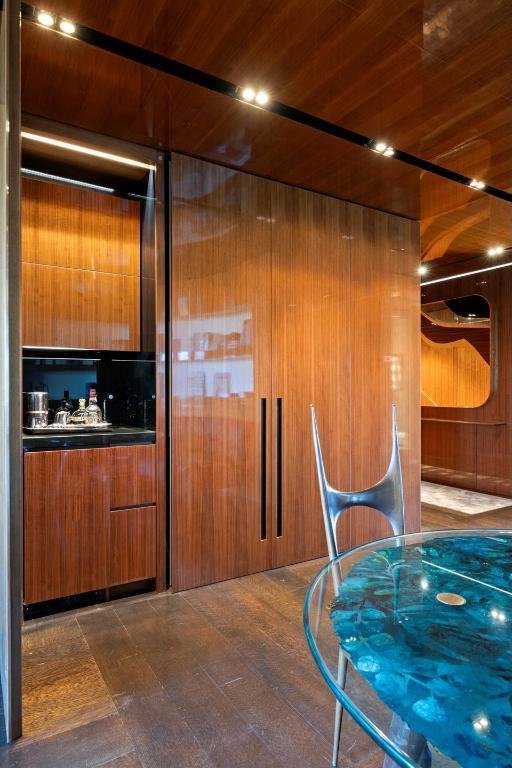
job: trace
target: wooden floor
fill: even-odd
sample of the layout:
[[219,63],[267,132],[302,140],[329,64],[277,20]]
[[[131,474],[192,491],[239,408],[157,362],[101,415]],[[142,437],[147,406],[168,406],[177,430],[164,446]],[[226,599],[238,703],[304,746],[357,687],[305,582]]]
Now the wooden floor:
[[[0,751],[0,765],[21,768],[225,768],[287,768],[294,766],[328,768],[334,701],[309,655],[302,628],[302,609],[306,586],[322,563],[315,561],[174,595],[164,594],[115,603],[55,618],[29,622],[24,631],[24,738]],[[374,768],[382,765],[382,754],[347,717],[343,735],[343,766]]]
[[[306,586],[322,562],[314,561],[174,595],[167,593],[122,601],[26,624],[24,632],[24,738],[0,751],[0,768],[245,768],[329,768],[333,701],[308,652],[302,628],[302,608]],[[424,507],[423,528],[511,527],[512,508],[483,515],[470,516]],[[342,767],[375,768],[382,766],[382,754],[348,717],[344,725]]]

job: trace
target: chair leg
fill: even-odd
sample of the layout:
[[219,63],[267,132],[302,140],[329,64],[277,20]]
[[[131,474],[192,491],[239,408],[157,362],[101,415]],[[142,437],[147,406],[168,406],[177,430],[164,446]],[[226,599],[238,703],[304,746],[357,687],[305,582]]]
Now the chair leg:
[[[336,700],[334,727],[332,759],[332,768],[337,768],[338,764],[339,749],[340,745],[341,729],[343,713],[343,708],[339,700]],[[340,688],[343,690],[346,682],[347,668],[347,658],[340,646],[339,650],[338,661],[338,669],[337,682]]]

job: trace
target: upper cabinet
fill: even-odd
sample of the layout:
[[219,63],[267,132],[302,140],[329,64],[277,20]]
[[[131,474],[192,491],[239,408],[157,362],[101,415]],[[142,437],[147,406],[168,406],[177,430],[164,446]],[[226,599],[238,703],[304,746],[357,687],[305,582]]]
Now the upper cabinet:
[[23,346],[82,348],[137,352],[140,348],[140,204],[136,202],[94,191],[24,178],[22,188],[22,322]]

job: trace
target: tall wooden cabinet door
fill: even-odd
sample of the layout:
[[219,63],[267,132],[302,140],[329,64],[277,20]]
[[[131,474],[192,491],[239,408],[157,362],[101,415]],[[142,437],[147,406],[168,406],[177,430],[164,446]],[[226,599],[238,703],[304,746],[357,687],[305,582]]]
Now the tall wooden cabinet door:
[[[350,328],[349,297],[350,268],[347,205],[343,202],[282,185],[273,185],[272,197],[273,390],[273,408],[276,422],[273,437],[273,461],[275,469],[273,565],[277,566],[309,559],[325,554],[326,547],[312,438],[310,403],[315,405],[328,478],[335,487],[346,488],[349,484],[350,382],[349,373],[349,332]],[[346,539],[349,531],[341,531]]]
[[269,442],[270,424],[270,379],[271,347],[270,306],[271,277],[270,264],[271,238],[270,184],[265,180],[190,158],[174,155],[172,162],[172,496],[172,586],[175,591],[239,576],[269,567],[271,550],[269,505],[271,500]]
[[[351,315],[354,319],[351,332],[352,417],[350,441],[352,453],[351,466],[351,489],[365,488],[376,483],[388,468],[391,451],[391,406],[397,404],[397,421],[404,490],[405,524],[407,532],[419,531],[420,469],[420,390],[419,367],[420,353],[418,268],[419,260],[419,232],[418,223],[352,204],[349,208],[351,236]],[[349,512],[352,546],[392,534],[386,518],[371,509],[353,508]]]
[[74,449],[26,453],[24,457],[24,602],[31,603],[53,599],[107,587],[107,530],[109,505],[110,449]]

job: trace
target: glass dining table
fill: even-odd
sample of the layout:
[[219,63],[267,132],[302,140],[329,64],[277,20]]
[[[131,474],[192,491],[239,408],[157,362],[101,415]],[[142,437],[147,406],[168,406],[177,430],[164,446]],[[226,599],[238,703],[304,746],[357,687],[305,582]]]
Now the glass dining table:
[[[427,532],[387,538],[351,549],[325,565],[310,584],[305,600],[304,619],[306,637],[316,663],[329,688],[344,708],[387,755],[384,765],[411,768],[457,766],[471,768],[512,768],[512,531],[479,529],[475,530]],[[340,683],[343,658],[348,659],[348,672],[345,686]]]

